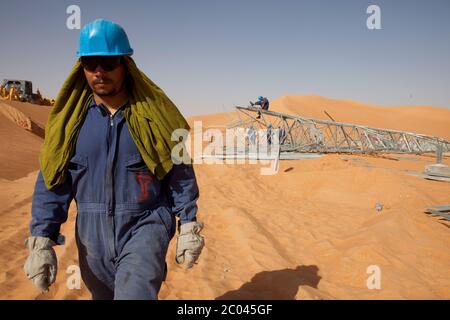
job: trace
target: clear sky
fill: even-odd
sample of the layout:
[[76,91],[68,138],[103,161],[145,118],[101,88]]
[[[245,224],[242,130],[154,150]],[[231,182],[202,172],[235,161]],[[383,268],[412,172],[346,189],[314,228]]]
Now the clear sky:
[[[38,87],[44,96],[55,97],[75,61],[80,30],[68,30],[66,7],[75,3],[81,10],[81,26],[98,18],[110,19],[123,26],[135,51],[134,58],[138,66],[169,95],[185,116],[233,110],[233,105],[246,105],[260,95],[273,99],[286,94],[315,94],[335,98],[346,98],[389,105],[431,105],[450,108],[450,0],[413,1],[397,0],[384,1],[346,0],[315,1],[285,0],[212,0],[120,1],[0,0],[0,77],[33,80],[34,90]],[[365,9],[373,3],[381,8],[381,30],[369,30],[365,23],[369,15]]]

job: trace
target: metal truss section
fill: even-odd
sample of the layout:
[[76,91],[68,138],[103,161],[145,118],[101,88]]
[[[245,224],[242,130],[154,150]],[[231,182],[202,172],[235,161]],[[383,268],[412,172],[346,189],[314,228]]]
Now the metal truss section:
[[361,125],[322,120],[290,115],[273,111],[264,110],[254,107],[244,107],[236,106],[239,120],[229,124],[227,128],[235,128],[239,127],[248,128],[253,127],[254,130],[269,128],[269,123],[275,129],[279,129],[279,138],[282,151],[333,153],[410,153],[417,154],[431,152],[435,153],[439,148],[444,152],[450,152],[450,141],[437,137],[416,133],[387,129],[373,128]]

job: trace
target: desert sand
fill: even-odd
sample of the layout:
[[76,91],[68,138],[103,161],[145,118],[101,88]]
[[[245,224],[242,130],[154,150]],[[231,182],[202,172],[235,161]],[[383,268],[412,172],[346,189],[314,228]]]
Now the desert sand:
[[[206,245],[198,263],[193,269],[185,270],[174,263],[175,238],[171,243],[167,258],[168,276],[160,291],[160,299],[450,299],[450,221],[423,213],[427,206],[450,204],[450,183],[427,180],[409,174],[423,171],[425,166],[436,162],[432,155],[387,155],[380,157],[361,155],[331,154],[313,159],[280,161],[280,171],[274,176],[261,176],[259,165],[217,165],[195,164],[200,193],[198,218],[205,223],[204,233]],[[38,152],[43,141],[42,132],[50,108],[15,102],[0,101],[0,189],[0,226],[0,299],[91,299],[83,283],[80,290],[68,289],[66,282],[71,274],[65,272],[70,265],[77,265],[77,251],[74,239],[75,203],[71,205],[68,221],[61,228],[66,237],[66,245],[57,247],[59,270],[57,281],[48,293],[40,293],[26,278],[22,269],[27,252],[23,243],[29,232],[32,193],[38,170]],[[271,102],[272,110],[327,120],[324,109],[337,121],[428,134],[450,139],[450,109],[421,106],[388,106],[370,105],[348,100],[337,100],[314,96],[285,96]],[[189,118],[189,122],[202,119],[204,127],[225,125],[234,115],[223,113]],[[381,271],[381,289],[367,289],[368,268],[374,265]],[[375,210],[376,203],[383,203],[382,211]],[[450,156],[445,156],[443,162],[450,166]]]

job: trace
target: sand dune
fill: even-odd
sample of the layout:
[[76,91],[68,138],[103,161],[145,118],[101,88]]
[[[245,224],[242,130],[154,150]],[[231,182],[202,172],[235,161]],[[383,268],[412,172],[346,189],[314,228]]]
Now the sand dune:
[[450,139],[450,109],[446,108],[439,108],[428,106],[398,106],[390,107],[372,104],[365,104],[351,100],[339,100],[326,98],[312,95],[313,96],[288,96],[279,98],[271,102],[271,109],[281,112],[319,119],[330,120],[325,111],[337,122],[346,122],[379,128],[383,128],[413,132],[441,137],[446,139]]
[[46,123],[47,119],[52,107],[48,106],[35,105],[35,104],[19,102],[17,101],[4,101],[4,103],[9,105],[13,107],[17,110],[21,112],[26,116],[33,120],[36,123],[42,127],[44,127]]
[[[162,299],[450,299],[450,251],[449,222],[423,213],[424,208],[432,205],[450,203],[450,183],[423,180],[407,173],[423,171],[425,165],[435,162],[431,156],[391,155],[386,158],[343,155],[327,155],[316,159],[281,161],[278,175],[261,176],[259,165],[216,165],[196,164],[195,168],[201,192],[199,203],[199,218],[205,222],[206,246],[199,262],[193,269],[185,270],[174,264],[175,241],[172,241],[168,256],[169,273],[160,293]],[[66,246],[58,246],[59,272],[57,282],[49,293],[41,294],[25,278],[22,268],[26,253],[23,242],[27,235],[38,152],[42,139],[18,126],[0,113],[1,133],[14,137],[16,152],[28,152],[20,168],[14,163],[19,157],[3,145],[7,140],[2,140],[1,160],[17,170],[17,177],[9,179],[7,169],[0,172],[1,201],[4,209],[0,210],[0,299],[90,299],[89,294],[83,284],[80,290],[69,290],[66,285],[68,266],[77,264],[76,247],[73,236],[76,208],[72,202],[68,221],[61,230],[66,236]],[[321,107],[326,101],[326,110],[338,121],[399,129],[450,137],[450,111],[437,108],[368,106],[350,101],[345,102],[317,97],[298,97],[282,97],[273,101],[273,109],[318,118],[327,119]],[[379,266],[382,277],[380,290],[367,289],[367,268],[373,265]],[[231,118],[226,114],[191,117],[189,121],[205,119],[205,126],[226,124]],[[36,115],[19,105],[18,110],[28,117],[42,123],[47,109]],[[383,203],[383,210],[375,211],[376,202]],[[389,111],[379,115],[376,108]],[[443,162],[450,164],[448,156]]]
[[[2,165],[0,168],[0,179],[14,180],[24,176],[31,172],[39,169],[38,155],[43,139],[44,133],[43,124],[48,114],[48,109],[44,109],[40,112],[36,111],[37,106],[32,106],[28,107],[27,104],[17,102],[15,107],[5,103],[0,100],[0,161]],[[17,108],[18,104],[21,107],[22,111]],[[38,121],[34,120],[35,115]],[[30,116],[33,115],[33,120]]]

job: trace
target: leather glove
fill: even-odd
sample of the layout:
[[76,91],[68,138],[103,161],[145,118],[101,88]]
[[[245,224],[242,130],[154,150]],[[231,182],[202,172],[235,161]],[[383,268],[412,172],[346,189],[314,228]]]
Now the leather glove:
[[204,238],[199,234],[203,227],[203,223],[199,222],[190,222],[181,225],[179,234],[177,240],[176,256],[175,259],[178,264],[184,264],[186,269],[191,268],[197,260],[204,246]]
[[24,269],[28,279],[32,281],[34,285],[44,292],[48,292],[49,286],[55,282],[57,271],[57,258],[53,247],[57,244],[49,238],[37,236],[32,236],[26,239],[25,244],[28,248],[29,254],[25,262]]

